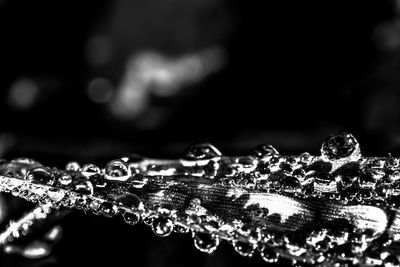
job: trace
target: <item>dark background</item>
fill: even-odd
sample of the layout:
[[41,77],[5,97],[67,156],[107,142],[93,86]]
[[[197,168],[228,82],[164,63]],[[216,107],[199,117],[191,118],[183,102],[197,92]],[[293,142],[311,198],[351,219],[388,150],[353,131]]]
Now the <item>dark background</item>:
[[[252,1],[197,0],[37,1],[0,0],[0,155],[6,158],[22,156],[36,158],[44,164],[63,168],[68,161],[93,162],[103,166],[107,160],[129,151],[155,157],[179,157],[186,146],[197,141],[209,141],[228,154],[247,154],[257,143],[271,143],[282,153],[319,153],[320,144],[328,134],[339,131],[349,131],[359,139],[363,153],[369,155],[385,155],[389,152],[396,156],[400,147],[400,20],[398,3],[392,0],[360,1],[264,1],[263,5]],[[16,255],[1,255],[4,266],[45,266],[53,264],[63,266],[129,265],[138,266],[219,266],[265,265],[257,255],[254,259],[240,258],[230,245],[223,244],[211,257],[195,249],[189,236],[173,235],[167,238],[156,238],[146,226],[129,227],[120,219],[107,219],[76,212],[62,221],[64,236],[49,258],[29,261]],[[129,60],[148,50],[172,62],[188,55],[198,55],[209,49],[216,52],[221,64],[216,70],[194,82],[178,86],[179,90],[168,94],[156,93],[169,87],[152,82],[142,90],[144,99],[116,112],[111,108],[121,90]],[[93,100],[88,89],[94,80],[100,77],[102,82],[97,89],[102,101]],[[139,112],[129,109],[140,105]],[[3,222],[12,217],[10,212]],[[6,198],[10,203],[17,200]]]

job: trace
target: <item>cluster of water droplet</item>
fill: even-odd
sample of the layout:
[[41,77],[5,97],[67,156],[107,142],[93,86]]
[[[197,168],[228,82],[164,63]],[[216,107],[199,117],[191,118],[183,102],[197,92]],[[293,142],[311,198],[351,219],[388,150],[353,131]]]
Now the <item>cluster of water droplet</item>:
[[[227,240],[241,256],[252,256],[257,252],[266,262],[276,262],[280,256],[295,260],[318,264],[330,262],[357,262],[369,265],[391,263],[398,259],[395,253],[400,247],[392,238],[379,245],[379,249],[373,250],[379,240],[375,232],[371,233],[364,229],[355,229],[342,223],[339,229],[336,225],[298,230],[289,229],[282,218],[273,219],[281,211],[269,212],[273,207],[259,197],[256,204],[250,201],[252,195],[283,196],[297,200],[294,202],[322,200],[332,205],[359,204],[396,207],[400,204],[400,158],[366,158],[361,156],[359,144],[351,134],[342,133],[328,137],[323,143],[320,156],[311,156],[308,152],[297,156],[281,156],[274,147],[267,145],[258,145],[249,156],[237,157],[226,157],[211,144],[201,144],[188,147],[182,160],[154,160],[132,155],[113,160],[107,163],[104,169],[92,164],[81,165],[75,162],[68,163],[64,170],[47,167],[31,159],[22,158],[0,163],[0,191],[7,192],[27,200],[56,208],[61,206],[79,209],[112,218],[120,213],[127,224],[134,225],[141,221],[150,227],[157,236],[167,236],[173,233],[192,233],[195,247],[204,252],[212,253],[222,240]],[[277,201],[275,197],[271,205],[281,205]],[[306,218],[300,217],[299,222],[307,222]]]

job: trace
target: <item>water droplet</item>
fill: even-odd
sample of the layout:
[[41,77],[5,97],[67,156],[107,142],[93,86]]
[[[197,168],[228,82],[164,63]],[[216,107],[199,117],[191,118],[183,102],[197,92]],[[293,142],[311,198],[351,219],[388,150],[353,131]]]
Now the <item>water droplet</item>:
[[27,158],[17,158],[12,160],[9,162],[14,163],[24,165],[34,166],[41,165],[39,162],[33,159]]
[[381,159],[373,159],[369,161],[365,169],[366,174],[375,180],[379,180],[383,178],[386,174],[386,172],[384,168],[385,161]]
[[307,152],[305,152],[301,154],[300,156],[300,160],[302,163],[309,164],[312,160],[312,156]]
[[260,256],[261,254],[262,259],[268,263],[276,263],[279,259],[279,253],[273,250],[274,249],[268,246],[264,246],[260,251]]
[[220,242],[220,241],[219,237],[208,233],[198,232],[194,232],[193,235],[194,240],[194,244],[196,248],[203,252],[210,253],[214,252],[217,248]]
[[222,154],[217,148],[212,145],[208,143],[202,143],[200,144],[196,144],[191,146],[186,149],[185,154],[185,159],[192,160],[211,159],[211,158],[220,157],[222,156]]
[[400,171],[395,171],[389,176],[391,177],[389,177],[392,182],[397,181],[400,179]]
[[77,193],[86,195],[90,195],[93,194],[93,187],[92,183],[85,177],[81,176],[80,177],[76,177],[73,182],[73,190]]
[[89,178],[93,185],[98,188],[105,188],[107,186],[107,182],[102,175],[98,174],[95,174],[89,177]]
[[16,159],[10,161],[10,162],[2,164],[0,167],[0,173],[9,176],[16,178],[23,179],[26,177],[27,172],[31,169],[35,167],[37,167],[43,165],[33,159],[25,158],[18,158]]
[[139,174],[134,175],[130,181],[131,181],[131,185],[136,188],[141,188],[145,185],[147,184],[148,180],[149,179],[144,176],[145,175]]
[[126,163],[130,164],[131,163],[138,163],[142,161],[143,160],[143,156],[141,156],[137,154],[131,154],[121,157],[121,160]]
[[101,203],[98,211],[100,214],[106,217],[111,217],[115,216],[118,212],[117,206],[110,202],[106,202],[108,201]]
[[150,226],[152,225],[153,217],[149,216],[142,216],[142,220],[144,224]]
[[271,172],[270,168],[268,163],[264,162],[259,162],[259,163],[256,169],[261,175],[269,175]]
[[250,257],[253,255],[256,247],[254,244],[242,241],[237,241],[236,239],[233,243],[234,248],[236,252],[238,252],[241,256]]
[[48,244],[42,241],[33,241],[33,242],[29,244],[23,249],[21,254],[25,257],[31,259],[37,259],[45,257],[49,255],[51,251],[51,246]]
[[11,190],[11,194],[14,196],[18,197],[20,194],[20,187],[16,186],[18,187],[16,187]]
[[335,160],[345,158],[349,158],[352,160],[358,159],[361,155],[359,144],[352,134],[345,133],[334,134],[329,136],[323,143],[321,149],[321,153],[324,158],[331,160]]
[[204,172],[207,177],[212,177],[216,176],[220,167],[220,165],[217,161],[211,160],[204,166]]
[[78,171],[80,170],[80,166],[79,163],[75,162],[69,162],[68,164],[67,162],[66,169],[68,171]]
[[201,199],[197,198],[192,198],[189,203],[189,206],[193,207],[200,206],[201,204]]
[[140,198],[136,195],[131,193],[127,193],[117,198],[116,203],[121,206],[130,210],[135,210],[139,208],[139,207],[142,202]]
[[174,227],[174,230],[172,230],[176,233],[183,234],[185,234],[189,233],[189,228],[181,225],[176,224]]
[[26,176],[26,180],[30,181],[33,183],[35,183],[47,185],[52,185],[54,182],[54,176],[51,170],[47,167],[41,166],[37,166],[39,167],[35,167],[28,171],[27,175]]
[[58,180],[61,185],[68,185],[72,182],[72,178],[71,175],[70,175],[67,173],[62,173],[59,178]]
[[253,156],[257,158],[261,158],[269,156],[278,155],[279,153],[272,145],[260,144],[261,145],[257,145],[254,149],[252,155]]
[[50,231],[46,233],[44,237],[45,239],[54,243],[59,241],[61,239],[63,231],[62,227],[59,225],[55,225]]
[[105,174],[107,179],[112,180],[125,180],[130,177],[130,170],[122,160],[112,160],[106,165],[105,170]]
[[383,261],[383,266],[386,267],[396,267],[400,266],[400,262],[397,256],[398,255],[390,255],[386,257]]
[[293,171],[292,175],[297,178],[300,178],[301,179],[305,177],[306,173],[304,169],[301,168],[297,169],[293,170]]
[[387,159],[385,163],[385,168],[386,168],[393,171],[399,169],[400,162],[399,159],[400,158],[391,157],[387,158]]
[[296,178],[291,176],[286,176],[282,181],[282,185],[281,189],[286,192],[293,192],[297,191],[298,188],[299,190],[301,183],[300,185],[300,181]]
[[61,201],[65,195],[64,191],[62,190],[54,189],[50,188],[52,189],[49,189],[47,193],[49,198],[54,201],[57,202]]
[[172,232],[174,227],[174,223],[171,219],[166,216],[161,216],[153,218],[152,227],[153,232],[157,235],[163,237],[170,235]]
[[85,164],[82,168],[82,174],[86,176],[91,176],[97,174],[99,174],[101,171],[97,165],[91,164]]
[[140,216],[138,212],[129,212],[125,211],[123,215],[124,221],[128,224],[132,225],[136,225],[140,220]]

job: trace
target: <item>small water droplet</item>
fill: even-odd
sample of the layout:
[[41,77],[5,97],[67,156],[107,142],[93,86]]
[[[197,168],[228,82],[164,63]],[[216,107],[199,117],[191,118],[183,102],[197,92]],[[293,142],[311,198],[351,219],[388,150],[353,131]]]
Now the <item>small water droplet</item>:
[[146,225],[150,226],[152,225],[153,217],[149,216],[143,216],[142,219],[143,223]]
[[260,256],[261,254],[262,259],[268,263],[276,263],[279,259],[279,253],[273,250],[274,249],[268,246],[264,246],[260,251]]
[[400,171],[395,171],[389,176],[391,177],[389,177],[392,182],[397,181],[400,179]]
[[105,170],[105,174],[107,179],[112,180],[125,180],[130,177],[130,170],[122,160],[112,160],[106,165]]
[[72,178],[71,175],[70,175],[67,173],[62,173],[59,178],[58,180],[61,185],[68,185],[72,182]]
[[91,176],[97,174],[99,174],[101,171],[97,165],[93,164],[85,164],[82,168],[82,174],[86,176]]
[[217,248],[220,242],[220,241],[219,237],[208,233],[198,232],[194,232],[193,235],[194,240],[194,244],[196,248],[203,252],[210,253],[214,252]]
[[211,160],[204,166],[204,172],[206,176],[211,178],[212,177],[216,176],[220,167],[220,165],[217,161]]
[[269,175],[271,172],[271,170],[268,163],[264,162],[259,162],[259,163],[256,169],[261,175]]
[[11,194],[14,196],[18,197],[20,194],[20,187],[16,186],[18,187],[16,187],[11,190]]
[[61,201],[65,195],[64,191],[63,190],[53,189],[49,189],[47,193],[49,198],[54,201],[57,202]]
[[176,224],[174,227],[174,228],[173,232],[181,234],[185,234],[189,233],[189,228],[187,227],[185,227],[181,225]]
[[348,133],[340,133],[334,134],[329,136],[323,143],[321,149],[321,153],[324,158],[331,160],[336,160],[344,158],[349,158],[352,160],[358,159],[361,155],[360,149],[358,141],[354,137],[354,136]]
[[253,255],[256,247],[254,244],[242,241],[237,241],[236,239],[233,243],[234,248],[236,252],[238,252],[241,256],[250,257]]
[[128,224],[132,225],[136,225],[140,220],[140,216],[138,212],[129,212],[125,211],[123,215],[124,221]]
[[73,190],[77,193],[86,195],[90,195],[93,194],[93,187],[92,183],[85,177],[81,176],[80,177],[76,177],[73,181]]
[[89,178],[93,185],[97,188],[105,188],[107,186],[107,182],[101,174],[95,174],[89,177]]
[[258,145],[254,148],[252,155],[253,156],[257,158],[261,158],[269,156],[278,155],[279,153],[272,145],[262,144]]
[[186,149],[185,154],[185,159],[192,160],[211,159],[211,158],[220,157],[222,156],[222,154],[217,148],[212,145],[208,143],[202,143],[200,144],[196,144],[191,146]]
[[125,162],[126,163],[130,164],[131,163],[138,163],[142,161],[143,160],[143,156],[141,156],[137,154],[128,154],[130,155],[126,155],[122,157],[121,156],[121,160]]
[[161,216],[153,218],[152,227],[153,232],[157,235],[163,237],[170,235],[172,232],[174,227],[174,223],[171,219],[166,216]]
[[375,180],[379,180],[383,178],[386,174],[386,172],[384,168],[385,161],[381,159],[373,159],[368,162],[366,167],[365,170],[366,174],[370,176],[371,178]]
[[197,198],[192,198],[189,203],[189,206],[193,207],[200,206],[201,204],[201,199]]
[[304,169],[301,168],[297,169],[293,170],[293,171],[292,175],[297,178],[300,178],[301,179],[305,177],[306,173]]
[[78,171],[80,170],[80,166],[79,163],[75,162],[71,162],[67,163],[65,170],[66,169],[68,171]]
[[301,154],[300,156],[300,160],[302,163],[309,164],[312,160],[312,156],[307,152],[305,152]]
[[131,185],[136,188],[141,188],[145,185],[147,184],[148,180],[144,175],[140,174],[135,174],[137,175],[134,175],[130,181],[131,181]]
[[98,211],[100,214],[106,217],[111,217],[115,216],[118,212],[117,206],[110,202],[106,202],[108,201],[101,203]]
[[44,238],[47,240],[53,242],[51,243],[55,243],[57,242],[61,239],[63,231],[62,227],[59,225],[55,225],[50,231],[45,234]]
[[294,192],[298,190],[296,189],[300,189],[301,183],[300,185],[300,181],[296,178],[292,176],[287,176],[282,180],[282,184],[281,189],[285,192]]
[[386,168],[393,171],[399,169],[400,162],[399,159],[400,158],[391,157],[387,158],[387,159],[385,163],[385,168]]
[[41,166],[37,166],[39,167],[35,167],[28,171],[27,175],[26,176],[26,180],[30,181],[33,183],[35,183],[47,185],[52,185],[54,182],[54,176],[51,170],[47,167]]

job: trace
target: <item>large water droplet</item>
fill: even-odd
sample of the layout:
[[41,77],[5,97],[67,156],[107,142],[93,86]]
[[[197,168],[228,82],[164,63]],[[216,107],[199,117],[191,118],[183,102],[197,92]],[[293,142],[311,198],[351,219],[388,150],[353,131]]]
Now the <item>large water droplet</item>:
[[134,210],[138,209],[141,203],[141,199],[136,195],[135,194],[127,193],[117,198],[116,203],[121,206],[130,210]]
[[29,170],[35,167],[37,167],[43,165],[33,159],[27,158],[16,158],[18,159],[14,159],[7,163],[2,164],[0,167],[0,173],[5,175],[7,176],[11,176],[15,178],[23,179],[26,175]]
[[37,166],[39,167],[35,167],[28,171],[27,175],[26,176],[26,180],[30,181],[33,183],[35,183],[47,185],[52,185],[54,182],[54,176],[51,170],[47,167],[41,166]]
[[194,240],[194,244],[196,248],[203,252],[210,253],[214,252],[217,248],[220,242],[220,241],[219,237],[208,233],[198,232],[194,232],[193,236]]
[[261,158],[269,156],[277,155],[279,154],[278,152],[272,145],[260,144],[261,145],[257,145],[254,149],[252,155],[257,158]]
[[352,134],[346,133],[340,133],[334,134],[329,136],[323,143],[321,148],[321,152],[322,156],[330,160],[335,160],[345,158],[349,158],[352,160],[356,160],[361,156],[360,147],[358,142]]
[[125,180],[130,177],[130,170],[122,160],[112,160],[106,165],[105,170],[106,178],[110,180]]
[[164,237],[169,235],[172,233],[174,226],[173,220],[165,216],[154,217],[152,224],[152,229],[155,234],[159,236]]
[[202,143],[200,144],[196,144],[191,146],[186,149],[185,154],[185,159],[192,160],[211,159],[211,158],[220,157],[222,156],[222,154],[217,148],[212,145],[208,143]]

